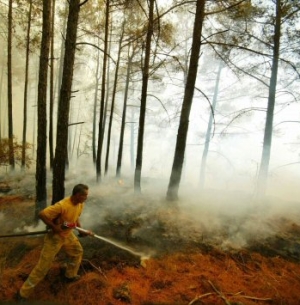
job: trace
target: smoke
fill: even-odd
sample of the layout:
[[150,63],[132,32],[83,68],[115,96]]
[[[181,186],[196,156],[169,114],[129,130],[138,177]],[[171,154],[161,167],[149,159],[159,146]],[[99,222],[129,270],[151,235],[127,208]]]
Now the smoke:
[[[100,182],[96,182],[95,173],[90,171],[85,161],[68,171],[65,186],[65,195],[69,196],[75,184],[82,183],[89,185],[89,196],[81,217],[81,223],[84,229],[92,230],[95,234],[116,240],[125,244],[128,240],[138,247],[140,243],[153,247],[153,251],[159,250],[167,239],[180,242],[185,240],[197,243],[206,243],[224,249],[240,249],[247,246],[255,241],[262,241],[278,234],[287,226],[293,223],[299,224],[300,208],[298,202],[289,199],[296,198],[296,191],[291,191],[295,186],[297,179],[293,179],[285,172],[270,177],[269,194],[265,200],[260,202],[256,201],[253,192],[239,189],[239,185],[243,182],[237,180],[236,188],[211,187],[206,186],[205,191],[200,191],[195,180],[190,180],[189,176],[184,177],[179,190],[179,202],[167,202],[165,198],[169,180],[162,177],[142,176],[141,186],[142,194],[135,194],[132,176],[130,172],[121,178],[116,179],[109,176],[102,177]],[[13,188],[13,192],[24,193],[29,197],[34,194],[34,174],[13,179],[19,185],[17,190]],[[45,230],[45,225],[40,221],[37,226],[26,223],[19,218],[14,233]],[[48,188],[49,204],[51,204],[51,185],[48,181]],[[1,212],[0,219],[2,221],[9,216]],[[279,187],[273,191],[272,187],[281,184],[281,191]],[[272,195],[280,192],[284,195],[282,197]],[[286,192],[290,196],[285,196]]]
[[[255,175],[258,163],[251,159],[251,154],[254,149],[250,146],[248,153],[231,159],[233,167],[222,157],[220,161],[217,157],[209,164],[207,180],[204,192],[198,189],[200,169],[196,166],[192,169],[188,166],[184,166],[181,184],[179,190],[179,201],[173,204],[166,201],[169,168],[154,166],[152,171],[143,171],[141,181],[142,195],[134,194],[133,172],[128,170],[120,179],[111,178],[114,173],[109,173],[101,179],[100,183],[95,182],[95,173],[89,171],[90,167],[85,160],[79,161],[71,171],[67,181],[70,190],[75,183],[83,182],[90,186],[89,195],[81,220],[82,226],[95,231],[105,225],[116,226],[121,230],[127,230],[132,221],[134,224],[130,229],[130,238],[147,241],[154,238],[162,238],[156,231],[171,237],[210,243],[224,249],[245,247],[254,240],[261,240],[274,236],[283,229],[281,219],[287,218],[290,222],[299,223],[300,215],[300,206],[295,200],[298,190],[296,173],[289,168],[276,169],[274,165],[270,176],[266,200],[259,202],[255,200]],[[193,164],[198,164],[197,157],[187,151],[187,160],[194,160]],[[163,163],[164,155],[160,153],[161,159],[159,164]],[[148,160],[147,168],[151,167]],[[85,180],[78,180],[82,176]],[[170,162],[165,163],[170,167]],[[125,238],[120,233],[120,238]]]
[[32,232],[41,231],[46,230],[46,225],[41,221],[40,221],[35,225],[29,225],[31,226],[26,225],[19,227],[14,230],[15,233]]
[[212,189],[201,192],[190,187],[181,188],[179,202],[167,202],[163,191],[165,182],[148,179],[141,195],[135,195],[130,181],[124,180],[120,186],[119,180],[107,180],[103,184],[92,186],[90,190],[90,195],[82,216],[82,224],[89,229],[98,229],[106,225],[119,228],[119,238],[125,238],[125,232],[122,237],[120,231],[125,230],[130,238],[158,248],[152,250],[160,250],[159,247],[163,247],[166,239],[176,242],[188,241],[198,243],[205,243],[223,249],[241,249],[256,241],[260,242],[281,232],[283,225],[288,225],[294,223],[299,223],[300,208],[298,203],[274,197],[269,197],[264,201],[257,202],[251,194],[239,191],[228,191]]
[[[299,203],[273,196],[263,201],[256,201],[252,194],[239,191],[230,191],[211,189],[201,193],[197,190],[191,188],[181,189],[179,201],[173,205],[165,200],[165,194],[153,184],[148,186],[141,196],[136,196],[127,190],[126,195],[116,194],[97,202],[99,209],[87,209],[86,219],[93,226],[100,222],[105,223],[108,218],[113,219],[118,223],[123,221],[124,225],[131,218],[137,225],[130,230],[131,238],[145,241],[152,245],[161,246],[160,240],[168,238],[175,240],[179,238],[186,241],[192,241],[196,243],[205,243],[225,250],[232,249],[240,249],[248,246],[256,242],[262,242],[267,239],[274,237],[289,225],[299,223],[300,209]],[[153,238],[159,239],[155,244]]]

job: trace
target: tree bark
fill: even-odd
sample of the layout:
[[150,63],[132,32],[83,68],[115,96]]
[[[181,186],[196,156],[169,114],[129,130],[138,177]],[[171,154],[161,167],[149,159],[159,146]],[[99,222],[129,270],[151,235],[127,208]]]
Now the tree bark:
[[9,162],[11,170],[14,170],[15,166],[14,150],[13,143],[13,117],[12,113],[13,109],[12,94],[12,4],[13,0],[9,0],[8,21],[8,34],[7,55],[7,89],[8,115],[8,128],[9,150]]
[[201,43],[201,39],[202,27],[204,20],[205,0],[197,0],[196,9],[195,20],[194,24],[192,45],[191,52],[189,67],[185,89],[179,125],[175,150],[174,160],[167,192],[167,200],[173,201],[178,199],[178,191],[180,183],[186,145],[186,141],[188,132],[189,122],[189,117],[193,99],[195,83],[196,81]]
[[105,104],[106,82],[106,70],[107,62],[108,40],[109,18],[110,13],[109,10],[110,1],[106,0],[106,14],[105,29],[104,50],[103,60],[102,75],[102,84],[101,93],[100,112],[99,125],[98,142],[97,152],[96,169],[96,174],[97,180],[100,180],[101,174],[101,164],[103,143],[104,131],[104,110]]
[[276,91],[278,70],[278,66],[280,49],[281,27],[281,0],[276,0],[276,13],[274,30],[275,30],[274,36],[273,57],[271,71],[271,76],[269,86],[268,103],[266,121],[265,127],[263,144],[263,148],[260,167],[259,171],[257,192],[258,198],[263,198],[265,195],[267,187],[267,183],[271,150],[272,140],[273,124],[274,112],[276,97]]
[[[4,103],[2,105],[2,96],[3,82],[4,70],[3,68],[1,72],[0,85],[0,118],[2,118],[2,107],[1,107]],[[2,127],[3,122],[1,119],[0,124],[0,142],[2,139],[2,131],[3,125]]]
[[131,68],[132,56],[129,55],[130,47],[130,42],[128,45],[128,60],[126,77],[125,86],[124,98],[123,105],[122,119],[121,123],[120,136],[118,152],[117,163],[116,173],[116,177],[120,177],[121,173],[122,160],[123,152],[124,136],[126,119],[127,105],[129,86],[130,74]]
[[119,67],[121,58],[122,45],[124,33],[124,25],[125,23],[123,21],[122,32],[119,41],[119,46],[117,58],[117,61],[115,69],[115,76],[113,89],[112,94],[112,98],[110,116],[107,139],[106,155],[105,166],[105,174],[107,174],[108,170],[109,161],[110,145],[111,134],[113,119],[115,102],[116,90],[117,90],[118,80]]
[[68,135],[69,113],[73,76],[73,72],[75,59],[75,53],[77,34],[77,30],[80,8],[80,0],[71,0],[69,3],[69,10],[66,35],[65,48],[65,54],[68,55],[64,57],[63,73],[58,108],[58,112],[57,131],[55,155],[53,165],[53,187],[52,204],[53,204],[65,197],[65,189],[64,185],[65,179],[65,170],[67,155]]
[[36,201],[35,218],[37,221],[39,212],[46,207],[47,194],[46,185],[46,164],[47,130],[47,81],[49,57],[50,40],[51,16],[51,5],[52,1],[48,0],[43,0],[43,17],[42,36],[40,57],[39,74],[37,110],[38,112],[38,121],[37,144],[36,171]]
[[51,50],[50,71],[50,89],[49,110],[49,151],[50,167],[52,170],[53,166],[54,153],[53,134],[53,126],[54,94],[54,34],[55,14],[55,0],[53,0],[51,19]]
[[[93,115],[93,125],[92,140],[93,158],[93,162],[95,166],[96,164],[97,157],[96,148],[96,127],[97,109],[99,84],[99,80],[100,60],[100,52],[98,49],[97,58],[97,63],[95,75],[95,91],[94,96]],[[99,44],[99,38],[98,40],[98,46]]]
[[135,131],[135,112],[133,106],[131,109],[131,121],[130,136],[130,159],[131,169],[134,170],[135,148],[135,135],[134,137]]
[[213,99],[212,104],[212,108],[210,113],[209,120],[206,133],[204,148],[200,167],[200,179],[199,184],[200,189],[203,189],[205,184],[205,175],[207,158],[210,144],[211,134],[213,119],[218,97],[219,89],[220,77],[223,66],[223,62],[220,62],[219,64],[216,81],[214,91]]
[[68,3],[66,0],[63,16],[62,35],[63,38],[61,39],[60,50],[59,63],[58,74],[57,79],[55,83],[55,87],[54,91],[57,92],[58,98],[58,102],[60,99],[60,91],[62,79],[63,69],[65,45],[66,30],[67,20],[67,15],[66,17],[68,10]]
[[22,146],[22,157],[21,164],[22,168],[25,168],[26,162],[26,150],[27,122],[27,104],[28,99],[27,95],[28,89],[28,77],[29,59],[30,47],[29,49],[30,43],[30,39],[31,21],[32,1],[33,0],[30,0],[29,3],[28,21],[27,26],[27,30],[26,49],[25,70],[24,94],[23,118],[23,125]]
[[153,25],[154,15],[154,0],[149,0],[149,15],[147,33],[146,39],[145,54],[144,65],[142,73],[142,83],[141,104],[140,109],[139,128],[138,135],[137,152],[135,172],[134,179],[134,192],[141,192],[141,174],[142,168],[143,146],[144,136],[145,122],[146,110],[147,94],[149,75],[149,66],[150,60],[151,44],[154,27]]

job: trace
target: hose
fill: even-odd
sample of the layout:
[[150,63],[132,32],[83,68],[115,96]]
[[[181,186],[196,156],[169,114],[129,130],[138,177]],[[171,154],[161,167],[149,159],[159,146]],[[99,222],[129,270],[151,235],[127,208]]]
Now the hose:
[[42,231],[28,232],[20,233],[12,234],[4,235],[0,235],[0,238],[18,237],[22,236],[37,235],[48,233],[47,229]]

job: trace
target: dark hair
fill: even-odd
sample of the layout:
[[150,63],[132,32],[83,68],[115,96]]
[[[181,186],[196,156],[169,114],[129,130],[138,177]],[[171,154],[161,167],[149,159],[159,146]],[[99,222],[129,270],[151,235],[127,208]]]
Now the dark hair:
[[89,189],[87,185],[83,184],[78,184],[74,186],[72,193],[72,195],[76,195],[78,193],[83,193]]

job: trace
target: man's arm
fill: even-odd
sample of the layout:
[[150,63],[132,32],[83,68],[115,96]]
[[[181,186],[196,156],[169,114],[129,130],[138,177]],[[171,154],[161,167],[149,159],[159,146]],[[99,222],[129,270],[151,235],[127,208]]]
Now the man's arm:
[[61,228],[61,224],[55,224],[52,219],[48,218],[45,214],[44,210],[43,210],[41,211],[40,211],[38,215],[41,220],[49,227],[51,228],[54,233],[59,233],[63,231],[62,226]]
[[[79,236],[84,237],[85,237],[89,235],[93,235],[94,233],[92,231],[86,230],[87,231],[86,233],[79,230]],[[76,225],[78,228],[82,228],[81,225],[80,221],[78,218]]]

